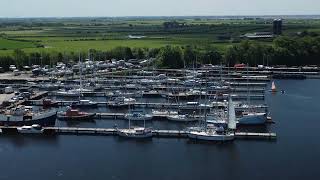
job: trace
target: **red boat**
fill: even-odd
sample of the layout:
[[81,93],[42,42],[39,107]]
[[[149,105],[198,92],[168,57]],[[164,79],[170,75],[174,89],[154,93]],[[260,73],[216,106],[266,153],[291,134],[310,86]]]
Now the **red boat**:
[[70,107],[69,106],[66,112],[62,112],[58,113],[58,119],[63,120],[93,120],[96,114],[97,113],[93,113],[81,112],[77,109],[74,109]]
[[235,63],[234,68],[238,69],[242,69],[246,67],[246,65],[244,64],[236,64]]

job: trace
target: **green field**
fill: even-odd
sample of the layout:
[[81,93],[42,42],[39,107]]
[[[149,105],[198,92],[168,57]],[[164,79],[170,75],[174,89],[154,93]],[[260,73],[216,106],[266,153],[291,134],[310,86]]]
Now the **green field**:
[[6,39],[0,38],[0,48],[2,51],[15,49],[19,49],[34,48],[36,47],[34,43],[32,42],[25,42],[12,40],[8,40]]
[[[272,20],[268,19],[251,19],[247,20],[241,19],[217,19],[193,18],[177,19],[176,21],[184,25],[183,27],[167,29],[163,27],[163,22],[173,21],[173,19],[150,18],[142,19],[129,19],[125,18],[121,19],[99,18],[70,18],[66,19],[32,19],[25,23],[21,20],[0,20],[11,25],[0,26],[0,55],[11,55],[14,49],[21,49],[27,53],[34,52],[68,52],[87,51],[88,49],[107,50],[120,46],[127,46],[133,48],[137,47],[142,48],[159,48],[167,45],[180,46],[192,45],[200,49],[210,46],[214,46],[220,51],[224,51],[230,45],[237,44],[240,40],[240,35],[252,32],[264,32],[272,30]],[[284,34],[288,35],[303,31],[320,32],[320,20],[301,20],[293,19],[285,21],[284,28]],[[147,37],[141,39],[129,39],[128,35],[142,35]],[[264,43],[270,43],[270,41],[261,41]]]

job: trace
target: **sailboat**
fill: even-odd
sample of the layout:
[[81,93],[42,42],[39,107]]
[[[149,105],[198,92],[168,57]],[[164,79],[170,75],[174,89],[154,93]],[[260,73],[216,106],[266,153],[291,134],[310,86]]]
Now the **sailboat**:
[[90,89],[87,89],[83,88],[82,79],[82,77],[83,65],[81,61],[81,56],[79,52],[79,63],[78,61],[79,67],[80,79],[80,83],[79,88],[75,89],[65,90],[60,90],[56,92],[56,95],[60,96],[69,97],[78,97],[83,96],[84,93],[90,93],[94,92]]
[[218,126],[208,126],[206,116],[205,117],[205,128],[193,129],[188,132],[188,137],[192,139],[196,139],[210,141],[229,141],[234,140],[235,134],[234,136],[234,131],[236,128],[236,122],[235,111],[233,103],[231,98],[229,98],[228,109],[228,128],[226,131],[222,126],[216,127]]
[[[132,114],[131,112],[126,115],[125,114],[125,118],[129,120],[129,128],[127,129],[117,129],[117,134],[122,137],[133,138],[149,138],[153,136],[152,130],[150,128],[146,128],[146,120],[150,120],[152,119],[152,115],[151,117],[146,117],[146,115],[133,113]],[[136,120],[134,121],[140,120],[138,121],[143,120],[144,124],[144,126],[142,127],[131,127],[131,120]]]
[[277,92],[277,89],[274,81],[273,80],[270,92],[275,93]]
[[150,128],[146,128],[146,121],[144,118],[144,126],[142,127],[131,127],[131,118],[129,118],[129,128],[127,129],[117,129],[117,134],[122,137],[133,138],[149,138],[153,136],[152,130]]
[[82,75],[82,63],[81,58],[79,53],[79,57],[80,73],[80,86],[78,96],[78,100],[77,102],[73,102],[72,107],[79,107],[77,108],[82,107],[91,107],[93,108],[98,106],[98,103],[94,102],[90,100],[86,100],[82,99],[83,93],[82,93],[84,89],[83,90]]
[[[255,110],[251,108],[247,111],[242,113],[241,117],[238,119],[238,123],[240,124],[247,125],[258,125],[265,124],[267,120],[267,113],[263,112],[258,112]],[[248,105],[250,105],[250,91],[248,86],[248,97],[247,95],[248,101]],[[248,79],[247,80],[248,82]]]

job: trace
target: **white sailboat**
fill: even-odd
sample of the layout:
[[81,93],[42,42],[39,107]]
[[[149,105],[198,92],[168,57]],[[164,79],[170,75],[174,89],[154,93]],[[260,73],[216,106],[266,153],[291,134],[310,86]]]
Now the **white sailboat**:
[[[151,118],[144,116],[143,116],[140,114],[139,113],[136,117],[135,113],[130,113],[125,116],[129,121],[129,128],[127,129],[117,129],[117,134],[122,137],[133,138],[149,138],[153,136],[152,130],[150,128],[146,128],[146,120],[150,120],[152,119],[152,115]],[[131,127],[131,120],[136,120],[134,121],[140,120],[138,121],[143,120],[144,124],[144,126],[142,127]]]
[[277,89],[274,81],[273,80],[270,92],[275,93],[277,92]]
[[153,136],[152,130],[150,128],[146,128],[146,119],[143,119],[144,125],[143,127],[131,127],[131,118],[129,117],[128,116],[129,120],[129,128],[127,129],[117,129],[117,134],[122,137],[135,138],[149,138]]
[[226,130],[222,127],[208,126],[206,121],[206,127],[202,129],[202,128],[190,130],[188,134],[188,137],[192,139],[196,139],[210,141],[229,141],[234,140],[234,130],[236,129],[235,112],[233,103],[230,97],[229,101],[228,114],[228,129]]
[[79,67],[80,79],[80,83],[79,88],[77,88],[69,90],[60,90],[56,92],[56,95],[60,96],[69,97],[79,97],[80,100],[80,96],[83,96],[83,93],[90,93],[94,92],[90,89],[87,89],[83,88],[82,79],[82,65],[80,53],[79,54]]

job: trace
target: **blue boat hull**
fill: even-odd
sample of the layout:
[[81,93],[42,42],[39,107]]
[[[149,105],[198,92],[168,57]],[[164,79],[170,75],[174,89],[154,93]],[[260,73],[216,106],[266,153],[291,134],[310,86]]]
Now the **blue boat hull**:
[[267,120],[267,118],[265,114],[263,115],[255,115],[245,116],[241,117],[238,121],[239,124],[246,125],[258,125],[265,124]]
[[40,119],[36,119],[36,120],[29,119],[18,121],[0,121],[0,125],[3,126],[30,126],[34,124],[38,124],[45,127],[51,127],[55,126],[55,123],[57,118],[57,114],[53,114],[53,115]]

